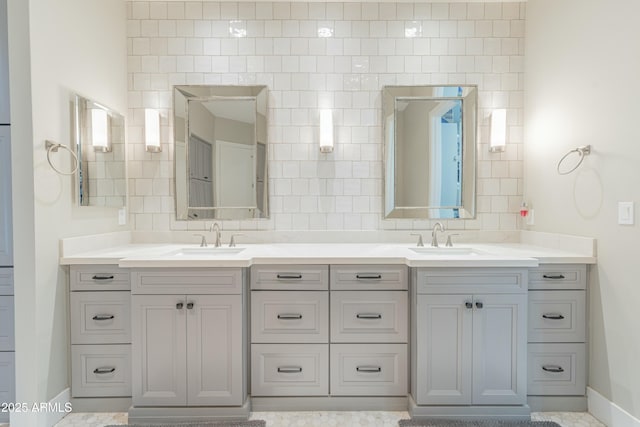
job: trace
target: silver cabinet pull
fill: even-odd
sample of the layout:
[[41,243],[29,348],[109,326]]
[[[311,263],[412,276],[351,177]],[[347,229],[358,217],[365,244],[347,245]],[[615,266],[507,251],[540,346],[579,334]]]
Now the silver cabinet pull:
[[373,273],[375,274],[356,274],[356,278],[359,280],[380,280],[382,279],[382,275],[381,274],[377,274]]
[[187,309],[189,309],[190,310],[194,308],[194,304],[193,302],[189,302],[188,304],[187,302]]
[[277,368],[277,372],[282,373],[301,373],[302,371],[302,367],[296,366],[282,366],[284,367],[279,367]]
[[278,319],[285,320],[298,320],[303,318],[302,314],[296,313],[284,313],[282,314],[278,314],[277,317]]
[[547,279],[558,280],[565,279],[565,276],[561,274],[552,273],[550,274],[543,274],[543,278]]
[[114,275],[101,275],[97,274],[92,277],[92,280],[97,281],[101,281],[112,280],[114,279]]
[[556,320],[561,320],[565,318],[562,314],[550,313],[546,313],[541,316],[545,319]]
[[176,304],[176,309],[180,310],[181,309],[185,306],[184,305],[182,302],[180,302]]
[[115,318],[115,316],[114,315],[102,314],[98,314],[100,315],[96,315],[91,318],[95,321],[102,321],[111,320]]
[[297,280],[302,279],[302,274],[288,273],[283,273],[281,274],[277,274],[277,278],[279,279],[290,280]]
[[465,302],[465,307],[468,309],[472,309],[473,307],[473,303],[471,302]]
[[93,373],[98,375],[101,374],[107,374],[115,372],[116,368],[114,367],[100,367],[102,368],[98,368],[94,369]]
[[382,370],[380,366],[357,366],[356,369],[357,372],[370,373],[378,373]]
[[544,371],[549,372],[556,373],[560,373],[564,372],[564,370],[561,366],[555,365],[543,365],[542,368]]
[[355,315],[359,319],[380,319],[382,318],[382,314],[376,313],[359,313]]

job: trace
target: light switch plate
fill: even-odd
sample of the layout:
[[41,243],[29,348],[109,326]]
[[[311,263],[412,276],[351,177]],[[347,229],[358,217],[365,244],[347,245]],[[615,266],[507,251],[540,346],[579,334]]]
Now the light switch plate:
[[623,225],[634,225],[634,202],[618,202],[618,224]]
[[127,221],[126,216],[126,209],[127,208],[123,207],[118,210],[118,224],[121,225],[126,225]]

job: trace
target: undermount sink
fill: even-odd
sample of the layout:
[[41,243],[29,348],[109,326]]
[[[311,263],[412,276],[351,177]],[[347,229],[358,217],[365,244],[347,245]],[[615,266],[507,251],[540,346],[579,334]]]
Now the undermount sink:
[[236,255],[245,250],[245,248],[229,247],[187,247],[179,249],[172,254],[174,256],[190,256],[194,255],[205,256],[223,256]]
[[483,252],[473,248],[463,247],[411,247],[410,250],[419,254],[430,255],[440,255],[444,256],[449,255],[470,255],[472,256],[485,254]]

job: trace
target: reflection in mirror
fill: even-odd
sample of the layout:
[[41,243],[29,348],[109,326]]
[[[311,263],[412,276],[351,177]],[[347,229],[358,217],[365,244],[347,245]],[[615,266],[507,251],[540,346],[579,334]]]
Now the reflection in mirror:
[[385,218],[421,218],[442,219],[473,218],[475,214],[475,171],[477,88],[473,86],[386,86],[383,91],[384,132],[385,136]]
[[74,101],[74,123],[73,130],[79,162],[77,188],[79,206],[123,207],[126,203],[126,172],[124,116],[92,100],[76,95]]
[[176,206],[178,219],[244,219],[268,217],[267,170],[267,93],[266,86],[176,86],[174,92],[174,112],[176,179]]

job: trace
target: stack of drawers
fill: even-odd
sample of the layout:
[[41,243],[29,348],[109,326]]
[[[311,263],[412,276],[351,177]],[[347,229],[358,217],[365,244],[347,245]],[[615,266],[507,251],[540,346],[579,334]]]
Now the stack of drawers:
[[[586,349],[585,345],[586,325],[586,265],[552,265],[548,264],[529,270],[528,371],[528,396],[555,396],[554,400],[558,402],[557,396],[567,396],[584,397],[586,393]],[[547,406],[541,408],[533,407],[537,410],[549,410],[554,408]]]
[[403,266],[341,266],[298,265],[294,266],[253,266],[251,272],[251,352],[251,396],[403,396],[407,394],[408,372],[407,359],[408,313],[407,268]]
[[71,266],[70,271],[71,293],[70,297],[72,360],[72,397],[131,397],[131,348],[130,305],[130,279],[128,271],[109,265],[90,265],[88,266]]
[[[13,268],[0,268],[0,403],[10,403],[15,402],[15,381],[14,314],[13,279]],[[5,411],[0,412],[0,422],[9,422],[9,413]]]

